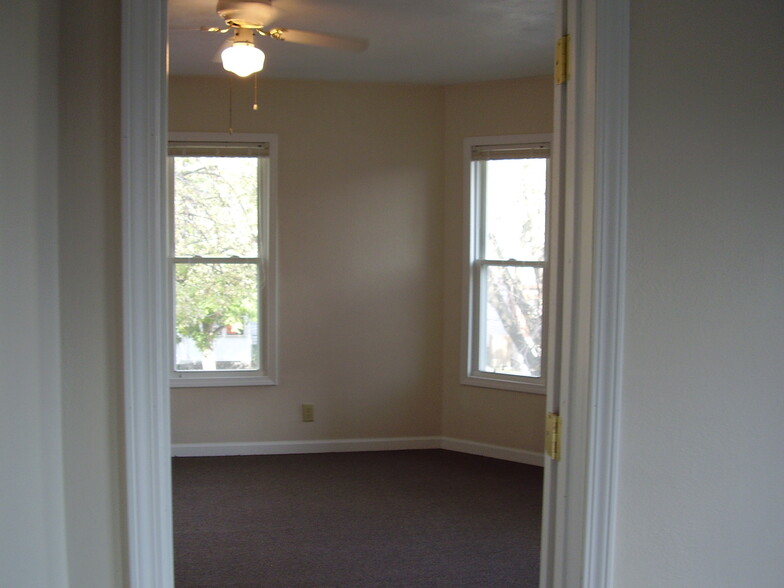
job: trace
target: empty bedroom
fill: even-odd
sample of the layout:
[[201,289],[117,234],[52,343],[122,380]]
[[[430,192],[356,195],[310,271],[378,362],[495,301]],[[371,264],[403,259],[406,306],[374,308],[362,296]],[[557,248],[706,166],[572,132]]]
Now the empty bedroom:
[[[411,3],[348,0],[245,2],[171,0],[169,7],[167,242],[171,387],[172,482],[176,587],[217,586],[537,586],[539,575],[550,266],[550,143],[553,130],[552,47],[554,2],[509,0],[491,3],[433,0]],[[262,53],[260,72],[228,71],[219,51],[241,47]]]

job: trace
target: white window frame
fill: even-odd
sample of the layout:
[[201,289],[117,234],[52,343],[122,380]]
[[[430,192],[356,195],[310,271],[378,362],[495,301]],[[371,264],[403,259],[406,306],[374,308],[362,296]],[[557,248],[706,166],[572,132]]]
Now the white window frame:
[[169,235],[167,240],[168,280],[168,315],[170,386],[176,388],[252,386],[276,385],[278,381],[278,319],[277,296],[277,170],[278,152],[277,135],[250,133],[201,133],[178,132],[169,134],[169,143],[191,143],[195,146],[206,144],[212,145],[267,144],[269,149],[268,164],[268,184],[259,191],[259,256],[260,276],[264,275],[264,282],[260,289],[260,325],[258,334],[260,343],[260,366],[258,370],[174,371],[176,343],[175,339],[174,314],[173,270],[175,261],[172,242],[173,228],[173,187],[169,186],[167,201],[167,228]]
[[[541,376],[537,378],[490,372],[478,369],[480,339],[482,331],[480,324],[483,318],[480,268],[488,264],[478,255],[482,248],[479,241],[484,238],[483,202],[478,198],[472,168],[473,159],[472,152],[477,147],[492,147],[508,145],[552,145],[552,134],[527,134],[498,136],[470,137],[465,139],[463,153],[464,187],[464,241],[461,379],[461,383],[466,385],[541,394],[546,394],[547,352],[547,340],[551,277],[554,273],[549,253],[550,245],[554,236],[554,228],[550,218],[552,191],[551,193],[549,176],[547,185],[545,261],[541,263],[507,261],[502,264],[520,267],[542,267],[544,271],[544,295],[542,317],[542,343]],[[551,171],[548,163],[548,177]]]

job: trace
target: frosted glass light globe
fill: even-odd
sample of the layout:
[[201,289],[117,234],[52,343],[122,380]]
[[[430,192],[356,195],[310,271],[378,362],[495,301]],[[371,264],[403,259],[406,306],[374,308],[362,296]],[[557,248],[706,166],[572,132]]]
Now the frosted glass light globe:
[[255,72],[261,71],[263,67],[265,58],[265,54],[252,43],[236,42],[223,50],[221,56],[224,69],[228,71],[232,72],[241,77],[245,77]]

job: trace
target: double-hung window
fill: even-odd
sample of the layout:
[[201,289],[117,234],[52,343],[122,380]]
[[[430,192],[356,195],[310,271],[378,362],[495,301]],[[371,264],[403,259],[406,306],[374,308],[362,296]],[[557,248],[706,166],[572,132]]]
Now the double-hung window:
[[275,175],[276,137],[269,135],[171,134],[169,146],[169,186],[168,215],[170,288],[171,384],[177,387],[263,385],[276,384],[275,224]]
[[472,138],[465,141],[467,245],[465,268],[465,296],[462,382],[471,385],[544,393],[547,306],[546,287],[548,280],[548,217],[550,137],[537,135]]

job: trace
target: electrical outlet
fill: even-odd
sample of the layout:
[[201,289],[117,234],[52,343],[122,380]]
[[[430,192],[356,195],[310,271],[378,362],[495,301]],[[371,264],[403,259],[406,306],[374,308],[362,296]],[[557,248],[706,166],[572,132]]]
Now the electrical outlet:
[[304,422],[314,422],[314,404],[301,404],[302,420]]

